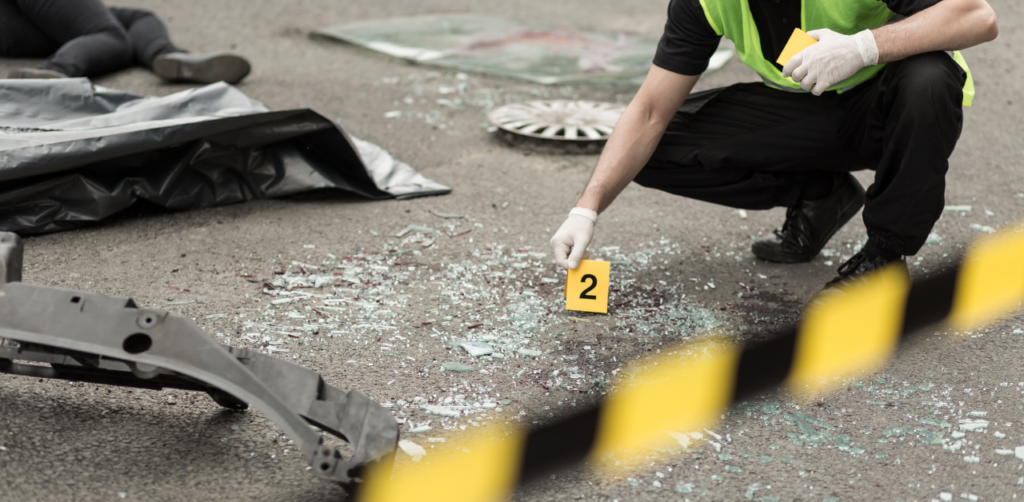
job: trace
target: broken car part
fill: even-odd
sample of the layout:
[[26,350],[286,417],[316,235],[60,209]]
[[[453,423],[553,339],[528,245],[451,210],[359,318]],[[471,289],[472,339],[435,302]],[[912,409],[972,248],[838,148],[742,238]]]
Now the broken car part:
[[[173,388],[206,392],[222,407],[239,410],[250,404],[279,426],[302,453],[317,477],[348,485],[358,481],[360,469],[371,464],[392,462],[398,438],[398,425],[388,410],[358,391],[345,391],[325,383],[319,374],[295,364],[255,352],[217,344],[190,319],[163,311],[137,307],[131,299],[13,282],[0,289],[0,336],[18,344],[0,346],[0,372],[42,378],[49,378],[151,389]],[[350,443],[355,453],[345,459],[337,449],[324,443],[313,425]]]

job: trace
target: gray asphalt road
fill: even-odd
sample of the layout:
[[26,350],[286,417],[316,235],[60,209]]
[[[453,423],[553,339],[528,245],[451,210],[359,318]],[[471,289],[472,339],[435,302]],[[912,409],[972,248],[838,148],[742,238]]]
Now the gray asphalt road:
[[[567,26],[659,35],[666,9],[663,0],[482,3],[456,0],[353,2],[152,0],[126,2],[151,9],[166,20],[176,41],[194,51],[232,49],[251,57],[255,71],[239,88],[275,109],[309,107],[338,120],[350,133],[381,145],[426,175],[455,188],[450,196],[397,202],[338,197],[267,201],[180,214],[134,210],[89,229],[26,239],[26,282],[133,297],[138,303],[191,316],[217,340],[239,346],[285,349],[277,354],[321,372],[332,385],[357,389],[394,408],[406,438],[425,447],[430,462],[432,438],[453,441],[484,423],[541,423],[598,399],[621,364],[718,326],[731,326],[746,340],[795,320],[803,304],[865,240],[864,226],[855,220],[834,237],[827,252],[809,264],[779,266],[753,260],[748,243],[782,222],[781,209],[741,216],[731,210],[630,186],[601,220],[594,255],[613,261],[613,309],[607,317],[566,312],[546,244],[585,182],[597,157],[533,154],[501,144],[481,127],[487,107],[539,97],[572,97],[627,102],[632,90],[543,86],[414,66],[360,49],[307,37],[314,28],[348,21],[424,13],[477,12],[531,20],[557,20]],[[655,456],[627,478],[605,478],[585,469],[561,474],[516,494],[516,500],[755,500],[846,501],[1014,500],[1024,489],[1024,461],[1012,452],[1024,443],[1024,316],[1018,315],[987,330],[955,337],[940,329],[920,337],[878,375],[866,376],[811,404],[776,393],[736,409],[718,426],[713,446],[706,431],[685,450]],[[315,479],[279,432],[257,412],[226,412],[204,396],[180,391],[154,392],[0,376],[0,500],[338,500],[342,490]],[[995,42],[967,52],[979,91],[950,166],[947,205],[971,205],[971,211],[946,212],[934,230],[939,238],[910,261],[916,277],[949,263],[973,238],[1020,218],[1024,210],[1019,50],[1024,7],[1010,0],[996,0],[1002,33]],[[282,270],[296,281],[317,270],[337,271],[352,279],[348,286],[316,292],[335,296],[275,306],[248,277],[272,279]],[[160,96],[189,87],[163,83],[143,69],[134,69],[96,80],[100,85]],[[464,403],[475,411],[456,420],[425,414],[412,402],[417,395],[434,403]],[[700,82],[700,89],[757,79],[735,60]],[[493,344],[497,355],[473,359],[451,342],[468,338]],[[463,83],[464,110],[437,105],[445,88]],[[410,223],[437,230],[394,236]],[[0,74],[33,61],[0,60]],[[439,371],[446,362],[470,365],[473,371]],[[519,359],[513,349],[539,350],[538,358]],[[461,219],[439,219],[431,211],[467,215]],[[383,116],[391,110],[410,112],[395,120]]]

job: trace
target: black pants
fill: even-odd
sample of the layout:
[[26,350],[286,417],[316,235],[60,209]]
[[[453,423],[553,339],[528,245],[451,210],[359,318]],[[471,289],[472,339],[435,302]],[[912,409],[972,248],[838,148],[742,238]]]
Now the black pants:
[[867,169],[875,170],[875,182],[869,187],[863,216],[869,238],[868,245],[895,254],[914,255],[922,246],[944,207],[945,172],[962,127],[962,88],[967,74],[945,53],[934,51],[889,64],[879,76],[841,95],[831,91],[821,96],[781,91],[756,82],[692,94],[673,118],[653,157],[634,180],[641,185],[700,200],[743,209],[764,209],[794,206],[807,191],[821,192],[822,184],[832,185],[836,173]]
[[151,13],[143,10],[105,7],[100,0],[0,0],[0,57],[48,58],[39,68],[54,70],[73,77],[96,76],[120,70],[138,64],[151,68],[155,58],[163,54],[182,51],[171,43],[164,24]]

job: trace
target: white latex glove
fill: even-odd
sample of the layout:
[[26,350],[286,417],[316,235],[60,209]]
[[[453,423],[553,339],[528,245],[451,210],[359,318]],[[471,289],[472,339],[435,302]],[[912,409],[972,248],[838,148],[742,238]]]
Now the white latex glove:
[[596,221],[596,212],[594,219],[578,214],[570,214],[565,221],[551,239],[550,243],[554,251],[555,261],[558,266],[568,269],[576,269],[584,257],[587,247],[593,238]]
[[878,58],[878,50],[871,30],[865,30],[849,36],[840,34],[828,29],[811,30],[807,34],[819,41],[794,56],[783,68],[783,77],[792,77],[794,81],[801,83],[801,88],[819,96],[828,89],[852,76],[862,68],[877,64]]

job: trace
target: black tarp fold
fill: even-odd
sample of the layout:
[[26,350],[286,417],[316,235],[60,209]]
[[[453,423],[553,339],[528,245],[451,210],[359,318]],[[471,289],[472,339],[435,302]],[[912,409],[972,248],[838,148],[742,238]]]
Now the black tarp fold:
[[0,230],[29,234],[65,230],[108,217],[142,199],[172,210],[195,209],[258,199],[287,196],[319,188],[338,188],[373,199],[402,198],[449,193],[451,189],[424,177],[377,146],[347,135],[338,125],[310,109],[272,111],[228,84],[218,83],[158,98],[141,96],[91,85],[87,79],[55,79],[51,80],[0,80]]

